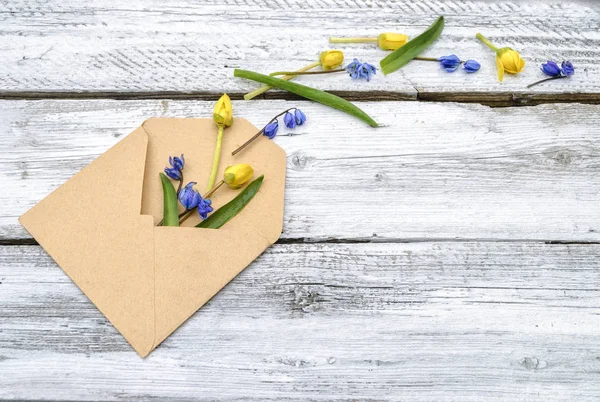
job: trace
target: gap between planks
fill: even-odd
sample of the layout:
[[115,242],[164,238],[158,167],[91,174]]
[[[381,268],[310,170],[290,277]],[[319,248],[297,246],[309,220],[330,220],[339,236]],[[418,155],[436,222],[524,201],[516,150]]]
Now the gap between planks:
[[[353,91],[329,91],[329,93],[342,97],[350,101],[370,101],[374,102],[387,101],[411,101],[434,102],[473,103],[492,107],[535,106],[543,104],[562,103],[600,104],[600,93],[558,93],[536,94],[524,92],[491,93],[487,92],[428,92],[415,88],[417,94],[386,91],[357,92]],[[155,91],[139,92],[97,91],[0,91],[0,100],[62,100],[66,99],[95,100],[107,99],[112,100],[151,100],[155,99],[176,100],[195,100],[214,101],[218,100],[222,93],[198,91],[185,92],[179,91]],[[270,91],[254,99],[281,100],[306,100],[301,97],[291,93],[279,91]],[[228,94],[232,100],[243,100],[244,93],[229,93]]]
[[[283,245],[294,244],[400,244],[423,243],[467,243],[471,242],[488,243],[534,243],[550,245],[600,245],[600,241],[582,241],[560,240],[530,239],[506,239],[484,238],[382,238],[380,239],[376,238],[329,238],[325,239],[319,238],[280,238],[275,244]],[[18,239],[0,239],[0,246],[39,246],[39,244],[34,238],[22,238]]]

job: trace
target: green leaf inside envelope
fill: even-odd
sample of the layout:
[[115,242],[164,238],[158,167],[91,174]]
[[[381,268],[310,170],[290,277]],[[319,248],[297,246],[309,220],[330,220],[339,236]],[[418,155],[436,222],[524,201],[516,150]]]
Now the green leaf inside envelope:
[[291,82],[277,78],[246,70],[234,69],[234,77],[243,78],[259,82],[270,86],[279,88],[306,98],[342,111],[358,118],[364,121],[372,127],[378,127],[378,124],[365,112],[350,102],[338,96],[303,85]]
[[439,37],[444,28],[444,17],[440,16],[428,29],[393,52],[380,61],[380,65],[382,70],[385,75],[390,74],[408,63],[421,53]]
[[252,182],[245,188],[234,198],[229,202],[215,211],[205,220],[199,223],[196,227],[203,228],[217,229],[221,227],[240,212],[252,199],[259,190],[262,184],[265,175],[262,175]]
[[177,195],[174,187],[170,180],[161,172],[160,175],[163,191],[163,226],[179,226],[178,208],[177,201]]

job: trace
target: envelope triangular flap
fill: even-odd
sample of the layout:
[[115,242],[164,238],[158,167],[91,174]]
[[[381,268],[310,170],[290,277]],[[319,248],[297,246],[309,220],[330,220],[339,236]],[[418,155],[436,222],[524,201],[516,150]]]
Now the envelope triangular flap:
[[154,260],[153,222],[151,217],[139,215],[147,138],[141,127],[128,136],[74,176],[18,219],[57,263],[141,355],[147,354],[154,341]]

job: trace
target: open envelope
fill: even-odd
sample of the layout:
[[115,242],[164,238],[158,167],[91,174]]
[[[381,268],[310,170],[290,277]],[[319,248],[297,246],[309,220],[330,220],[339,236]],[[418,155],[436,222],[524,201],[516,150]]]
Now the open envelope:
[[[195,214],[180,227],[156,227],[162,216],[163,201],[160,175],[171,156],[185,154],[184,181],[198,181],[198,190],[204,194],[211,168],[217,134],[213,119],[169,118],[155,118],[149,120],[37,204],[19,219],[24,226],[56,262],[121,333],[142,357],[146,356],[277,239],[282,231],[286,159],[285,151],[267,138],[259,138],[248,148],[233,158],[230,153],[259,130],[243,119],[235,119],[232,126],[225,129],[220,167],[221,173],[227,166],[238,163],[248,163],[254,167],[256,176],[264,174],[265,178],[261,189],[243,211],[218,230],[195,228],[200,218]],[[238,191],[223,187],[211,197],[215,209],[232,199]]]

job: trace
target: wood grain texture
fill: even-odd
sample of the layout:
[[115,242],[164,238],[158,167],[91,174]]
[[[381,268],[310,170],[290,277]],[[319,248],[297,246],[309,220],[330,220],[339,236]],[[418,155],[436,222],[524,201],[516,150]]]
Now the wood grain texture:
[[600,245],[547,245],[540,243],[427,242],[415,244],[364,244],[274,245],[145,360],[140,359],[115,330],[38,246],[0,247],[0,400],[65,400],[303,400],[569,400],[588,401],[600,399],[600,348],[598,344],[600,273],[597,267]]
[[[574,241],[600,241],[600,150],[597,136],[600,123],[600,105],[546,105],[524,108],[491,108],[479,105],[412,102],[379,102],[358,104],[383,126],[375,129],[340,112],[307,102],[258,101],[252,102],[234,102],[235,116],[246,117],[259,127],[280,111],[293,106],[302,107],[309,119],[305,125],[294,130],[281,129],[276,140],[288,153],[288,167],[283,241],[390,241],[408,241],[424,239],[528,239]],[[211,116],[213,103],[194,101],[66,101],[0,101],[3,117],[0,122],[0,237],[5,243],[31,239],[16,218],[148,118],[154,116]],[[234,147],[225,141],[225,149]]]
[[[508,104],[566,101],[600,102],[600,4],[594,1],[569,1],[507,0],[477,1],[448,0],[355,1],[321,0],[308,3],[292,0],[246,1],[236,0],[195,2],[190,0],[162,1],[131,0],[126,3],[102,0],[89,3],[72,0],[13,1],[0,1],[0,97],[77,96],[182,96],[213,98],[225,91],[236,97],[256,87],[253,83],[234,78],[231,70],[238,67],[266,73],[276,70],[292,70],[314,62],[320,51],[329,48],[328,36],[369,36],[388,31],[400,31],[413,36],[422,31],[439,15],[446,15],[446,28],[441,37],[424,55],[436,57],[452,53],[481,61],[483,68],[477,75],[444,73],[436,63],[414,62],[386,78],[380,73],[370,83],[350,80],[346,75],[301,77],[299,82],[363,100],[400,99],[447,100]],[[497,44],[518,49],[528,63],[523,73],[516,77],[510,76],[501,85],[497,81],[493,53],[474,38],[479,30]],[[527,89],[526,85],[543,77],[538,65],[550,58],[558,60],[570,59],[578,69],[574,77]],[[347,59],[357,58],[376,64],[387,54],[371,44],[343,45]],[[276,92],[270,92],[269,96],[282,96]]]

